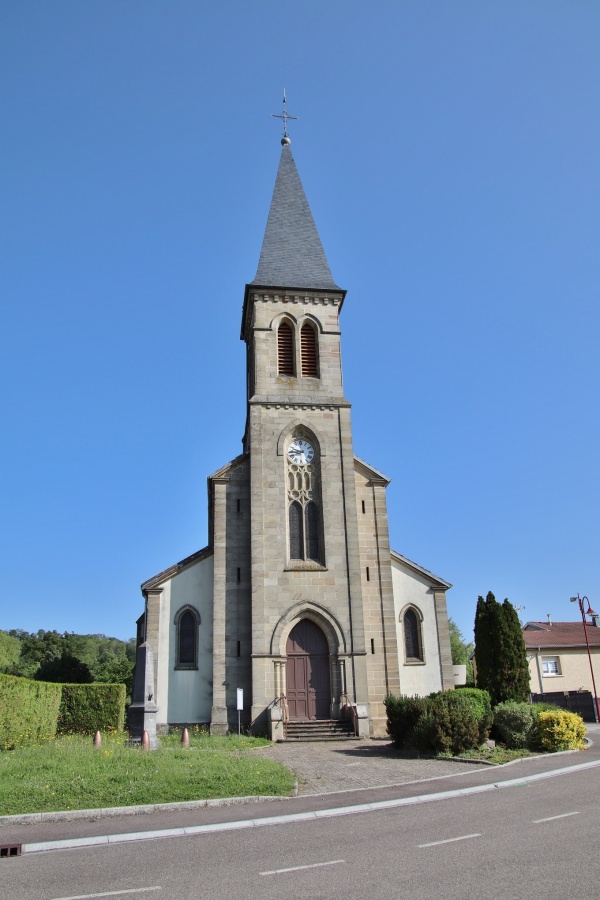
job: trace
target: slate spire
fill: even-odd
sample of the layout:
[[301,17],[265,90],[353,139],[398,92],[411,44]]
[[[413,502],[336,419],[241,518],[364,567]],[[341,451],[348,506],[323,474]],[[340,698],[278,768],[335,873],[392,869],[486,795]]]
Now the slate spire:
[[265,287],[341,290],[334,282],[323,248],[295,163],[288,138],[282,141],[282,151],[256,275],[251,285]]

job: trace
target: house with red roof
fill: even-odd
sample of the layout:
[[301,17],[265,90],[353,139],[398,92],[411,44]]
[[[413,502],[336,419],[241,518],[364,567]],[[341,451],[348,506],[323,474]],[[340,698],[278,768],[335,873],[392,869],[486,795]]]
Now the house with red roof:
[[[529,664],[531,680],[531,693],[536,694],[544,694],[560,692],[587,691],[593,692],[591,672],[586,643],[583,622],[554,622],[550,621],[544,622],[529,622],[524,626],[523,633]],[[600,689],[600,616],[594,616],[591,624],[587,624],[587,633],[596,686]]]

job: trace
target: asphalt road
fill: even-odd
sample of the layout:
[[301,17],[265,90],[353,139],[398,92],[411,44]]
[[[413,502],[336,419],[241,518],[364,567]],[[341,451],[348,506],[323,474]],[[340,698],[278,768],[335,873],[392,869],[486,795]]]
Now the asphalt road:
[[[284,823],[276,820],[291,809],[273,803],[260,814],[276,817],[272,824],[245,828],[237,810],[237,829],[76,849],[33,853],[0,862],[0,897],[5,900],[68,900],[97,897],[156,898],[160,900],[259,896],[263,898],[433,898],[527,898],[536,893],[548,898],[600,897],[600,809],[597,798],[600,782],[600,768],[575,769],[566,774],[514,786],[432,800],[426,803],[344,814]],[[456,778],[437,784],[436,791],[457,791]],[[256,808],[246,808],[246,820],[257,813]],[[555,769],[568,759],[554,757]],[[511,778],[519,776],[514,766]]]

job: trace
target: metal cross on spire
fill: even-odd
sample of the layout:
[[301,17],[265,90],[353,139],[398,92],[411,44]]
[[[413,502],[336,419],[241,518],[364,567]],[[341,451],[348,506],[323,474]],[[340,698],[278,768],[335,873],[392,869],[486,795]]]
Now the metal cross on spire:
[[297,120],[298,117],[288,114],[286,104],[286,93],[284,87],[283,94],[283,110],[281,114],[272,114],[272,117],[280,118],[283,122],[283,136],[281,141],[282,145],[292,143],[287,132],[287,124],[288,120]]

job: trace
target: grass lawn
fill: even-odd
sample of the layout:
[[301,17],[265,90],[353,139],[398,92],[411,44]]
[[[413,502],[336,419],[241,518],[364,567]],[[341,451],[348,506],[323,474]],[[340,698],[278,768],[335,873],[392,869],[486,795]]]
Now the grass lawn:
[[287,795],[294,789],[294,775],[285,767],[246,750],[270,744],[263,739],[236,736],[221,738],[191,734],[191,749],[181,749],[177,734],[161,739],[162,749],[150,752],[124,746],[125,735],[103,736],[102,748],[94,748],[91,736],[64,736],[51,743],[0,752],[0,815],[95,808],[253,795]]

